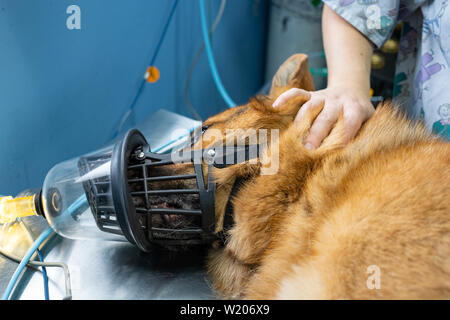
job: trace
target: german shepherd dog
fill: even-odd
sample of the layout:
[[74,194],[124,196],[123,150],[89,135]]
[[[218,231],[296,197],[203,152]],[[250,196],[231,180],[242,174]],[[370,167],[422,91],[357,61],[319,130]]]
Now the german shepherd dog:
[[[277,108],[272,107],[273,101],[283,92],[293,87],[314,91],[306,55],[298,54],[288,59],[279,69],[273,80],[269,96],[253,98],[248,104],[227,110],[206,120],[202,139],[196,143],[196,147],[205,148],[217,142],[217,135],[209,134],[214,128],[226,139],[227,129],[279,130],[277,174],[260,174],[264,164],[246,162],[213,171],[217,183],[215,200],[217,232],[222,232],[226,205],[236,178],[243,181],[239,190],[231,199],[234,221],[223,244],[215,243],[208,256],[207,267],[214,288],[222,298],[237,299],[450,299],[450,144],[430,134],[422,123],[411,121],[388,103],[379,105],[371,118],[365,122],[354,140],[343,147],[343,123],[342,116],[321,146],[313,151],[304,148],[303,141],[320,109],[310,109],[300,123],[294,125],[293,120],[305,101],[299,98]],[[181,163],[172,168],[179,173],[186,169]]]

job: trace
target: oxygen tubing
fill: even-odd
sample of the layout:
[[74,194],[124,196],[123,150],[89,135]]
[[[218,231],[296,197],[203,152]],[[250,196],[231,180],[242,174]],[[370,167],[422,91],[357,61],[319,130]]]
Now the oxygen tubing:
[[[52,227],[48,227],[35,241],[25,254],[22,260],[17,268],[14,273],[1,299],[2,300],[8,300],[18,280],[20,275],[26,266],[29,262],[34,253],[49,236],[54,232]],[[81,207],[83,204],[87,202],[86,194],[84,194],[81,196],[71,204],[63,214],[71,214]]]
[[8,300],[22,272],[31,258],[35,252],[49,236],[53,233],[53,228],[49,227],[39,236],[28,250],[17,268],[14,273],[2,297],[2,300]]
[[236,103],[231,99],[223,85],[218,72],[215,62],[208,33],[205,10],[204,0],[199,0],[201,21],[203,38],[204,38],[205,47],[212,76],[217,88],[223,99],[225,101],[229,108],[235,107]]

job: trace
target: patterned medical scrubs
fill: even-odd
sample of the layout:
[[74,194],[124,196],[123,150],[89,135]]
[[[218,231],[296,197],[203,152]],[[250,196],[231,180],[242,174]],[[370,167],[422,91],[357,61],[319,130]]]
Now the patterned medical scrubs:
[[449,0],[413,0],[409,1],[399,0],[324,0],[323,2],[370,39],[377,47],[381,47],[385,41],[389,39],[397,21],[403,21],[402,35],[400,40],[396,71],[394,82],[394,100],[413,118],[423,118],[429,129],[450,141],[450,13]]

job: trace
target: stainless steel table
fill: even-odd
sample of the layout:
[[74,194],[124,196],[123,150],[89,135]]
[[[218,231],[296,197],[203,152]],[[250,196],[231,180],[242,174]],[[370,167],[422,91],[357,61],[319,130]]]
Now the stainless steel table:
[[[216,298],[209,285],[204,268],[207,248],[196,248],[188,251],[172,252],[156,247],[149,253],[142,253],[134,246],[126,242],[108,242],[92,240],[70,240],[55,235],[45,246],[45,261],[65,262],[70,268],[73,299],[212,299]],[[172,132],[177,128],[191,129],[201,123],[166,111],[160,110],[138,126],[150,142],[152,149],[165,146],[172,137]],[[42,274],[31,269],[26,269],[12,297],[16,299],[44,299]],[[65,296],[64,277],[62,270],[55,268],[47,268],[48,275],[50,280],[49,286],[51,299],[61,299]],[[3,294],[9,280],[18,265],[0,256],[0,289]],[[47,227],[44,219],[40,217],[30,217],[23,220],[31,227],[35,237]],[[14,250],[16,254],[23,253],[24,248]]]

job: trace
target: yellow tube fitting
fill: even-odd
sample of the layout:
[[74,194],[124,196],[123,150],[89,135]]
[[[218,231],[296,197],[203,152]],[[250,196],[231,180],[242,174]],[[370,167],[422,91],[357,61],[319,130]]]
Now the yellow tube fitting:
[[0,197],[0,223],[3,224],[7,223],[12,222],[18,217],[24,217],[28,216],[37,215],[35,204],[35,195],[25,197],[15,198],[10,196],[4,197]]

